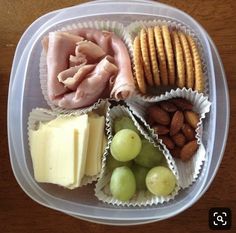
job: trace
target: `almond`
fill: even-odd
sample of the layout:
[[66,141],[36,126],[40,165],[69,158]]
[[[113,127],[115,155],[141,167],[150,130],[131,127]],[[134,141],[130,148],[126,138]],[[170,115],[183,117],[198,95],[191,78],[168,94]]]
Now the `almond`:
[[199,117],[197,113],[192,111],[185,111],[184,113],[185,119],[189,125],[193,127],[195,130],[197,127],[197,125],[199,121]]
[[174,135],[179,132],[179,131],[182,127],[184,122],[184,116],[182,112],[180,111],[176,111],[172,118],[170,128],[170,136]]
[[174,149],[175,145],[171,138],[167,136],[162,136],[158,137],[163,140],[162,141],[166,146],[169,150],[170,150]]
[[177,111],[177,107],[172,103],[168,101],[163,101],[159,103],[160,107],[167,112],[173,112]]
[[180,158],[180,156],[181,148],[179,147],[175,147],[174,149],[170,150],[171,155],[176,158]]
[[154,128],[155,133],[159,135],[164,135],[168,133],[169,133],[169,129],[165,126],[161,125],[154,125],[153,130]]
[[177,146],[181,147],[185,145],[186,141],[186,139],[184,135],[182,134],[184,133],[178,133],[174,135],[173,134],[172,139]]
[[148,117],[149,115],[151,119],[157,123],[163,125],[169,125],[170,121],[170,117],[169,114],[158,106],[155,105],[148,108]]
[[189,124],[185,123],[182,127],[181,129],[183,133],[186,138],[187,141],[191,141],[195,139],[195,132],[194,130]]
[[193,106],[193,104],[189,101],[183,98],[175,98],[170,101],[175,104],[179,109],[184,111],[185,110],[192,110]]
[[147,123],[151,126],[152,126],[156,123],[155,122],[151,117],[149,114],[147,117]]
[[194,154],[197,151],[198,147],[197,140],[194,140],[189,142],[181,149],[180,156],[180,157],[182,161],[186,161],[190,159]]

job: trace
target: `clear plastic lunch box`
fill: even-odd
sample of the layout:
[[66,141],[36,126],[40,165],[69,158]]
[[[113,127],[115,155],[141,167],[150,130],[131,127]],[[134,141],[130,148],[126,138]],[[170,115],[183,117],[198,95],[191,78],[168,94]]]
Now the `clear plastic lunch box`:
[[[11,74],[9,87],[8,106],[8,134],[9,148],[12,168],[15,176],[19,184],[26,194],[40,204],[48,207],[85,220],[99,223],[117,225],[126,225],[139,224],[162,220],[177,215],[195,203],[205,192],[213,180],[222,159],[227,138],[229,121],[229,103],[228,90],[224,70],[216,48],[214,44],[206,32],[195,20],[185,13],[177,9],[164,4],[150,1],[95,1],[51,12],[37,19],[25,32],[20,40],[15,53]],[[27,121],[29,113],[34,107],[42,107],[49,108],[44,99],[41,91],[39,79],[39,62],[41,50],[41,39],[43,35],[75,20],[115,20],[127,25],[132,21],[141,19],[150,20],[158,17],[162,17],[176,20],[188,25],[193,29],[200,39],[205,53],[209,79],[209,99],[212,103],[211,110],[206,119],[204,127],[206,132],[203,136],[206,145],[207,157],[202,169],[200,176],[194,184],[188,188],[183,190],[170,202],[149,207],[119,207],[106,204],[98,200],[94,195],[94,185],[90,185],[73,191],[64,190],[56,186],[36,183],[33,177],[32,165],[28,147],[27,128]]]

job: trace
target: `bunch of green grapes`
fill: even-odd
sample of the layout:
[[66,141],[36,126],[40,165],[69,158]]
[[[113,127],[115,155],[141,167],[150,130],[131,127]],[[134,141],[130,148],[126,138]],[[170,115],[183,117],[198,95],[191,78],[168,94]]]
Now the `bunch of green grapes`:
[[123,201],[127,201],[133,197],[136,191],[144,190],[148,190],[153,194],[159,196],[167,196],[173,191],[176,185],[176,179],[170,169],[166,167],[166,161],[162,152],[146,139],[141,139],[138,131],[131,119],[127,117],[119,118],[114,122],[115,134],[111,143],[110,151],[112,156],[108,156],[107,167],[112,173],[110,183],[110,189],[113,196],[119,200]]

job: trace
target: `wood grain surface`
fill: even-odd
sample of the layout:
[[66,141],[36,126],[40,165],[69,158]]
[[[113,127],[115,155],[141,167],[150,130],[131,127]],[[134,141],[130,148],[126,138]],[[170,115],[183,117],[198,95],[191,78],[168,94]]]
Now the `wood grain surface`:
[[167,220],[146,225],[127,227],[120,227],[100,225],[76,219],[59,212],[43,207],[32,200],[25,194],[17,183],[11,168],[9,156],[7,136],[7,111],[8,85],[12,62],[15,50],[20,37],[29,25],[40,16],[53,10],[81,3],[86,1],[72,0],[63,1],[61,0],[0,0],[0,114],[1,136],[0,143],[0,232],[7,233],[29,233],[64,232],[68,233],[77,232],[86,233],[95,232],[99,233],[106,232],[118,233],[123,232],[137,233],[142,232],[166,232],[170,233],[175,232],[193,233],[202,232],[210,232],[208,225],[208,210],[212,207],[227,207],[231,208],[233,216],[232,227],[229,232],[236,232],[236,158],[236,145],[235,141],[236,135],[236,25],[236,1],[232,0],[206,0],[202,1],[192,0],[162,0],[161,2],[174,6],[184,11],[189,14],[199,22],[207,31],[214,41],[218,49],[223,62],[229,87],[229,91],[231,102],[231,117],[229,135],[227,144],[223,160],[216,176],[212,184],[208,190],[200,200],[190,208],[177,216]]

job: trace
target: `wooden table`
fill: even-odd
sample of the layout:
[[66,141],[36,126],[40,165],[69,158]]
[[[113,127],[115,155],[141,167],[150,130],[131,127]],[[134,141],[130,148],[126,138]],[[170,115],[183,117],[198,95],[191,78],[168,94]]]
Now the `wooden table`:
[[232,0],[218,1],[220,0],[207,0],[203,1],[187,0],[183,1],[169,0],[164,0],[160,1],[176,7],[186,12],[191,15],[207,30],[214,41],[219,51],[225,68],[231,101],[231,121],[228,141],[223,160],[214,181],[208,190],[200,200],[190,208],[177,216],[167,220],[146,225],[120,228],[118,227],[99,225],[75,219],[66,215],[41,206],[33,201],[24,193],[15,180],[10,164],[7,139],[7,103],[8,85],[12,61],[16,46],[22,34],[31,23],[40,16],[53,10],[81,3],[86,1],[72,0],[63,1],[57,0],[22,1],[12,0],[0,0],[0,81],[1,85],[0,98],[0,115],[1,129],[0,152],[1,150],[0,163],[0,231],[4,233],[12,232],[33,233],[38,232],[42,233],[51,232],[114,232],[170,232],[206,232],[210,231],[208,227],[208,210],[212,207],[227,207],[231,208],[233,215],[233,224],[230,232],[236,232],[236,168],[236,161],[235,157],[236,149],[235,137],[236,133],[236,65],[235,61],[236,47],[236,1]]

